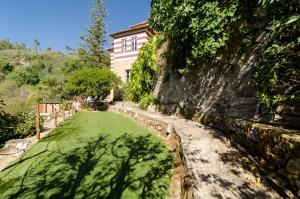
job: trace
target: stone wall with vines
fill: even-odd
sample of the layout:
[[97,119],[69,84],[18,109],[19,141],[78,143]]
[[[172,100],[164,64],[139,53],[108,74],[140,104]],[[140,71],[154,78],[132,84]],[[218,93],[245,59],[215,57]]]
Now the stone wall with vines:
[[264,32],[268,35],[268,42],[260,52],[257,59],[257,67],[252,76],[252,85],[257,89],[257,95],[263,104],[270,108],[274,108],[281,104],[291,108],[299,108],[300,96],[300,70],[299,66],[300,20],[300,3],[296,0],[203,0],[152,0],[152,5],[150,21],[152,27],[159,31],[164,33],[166,39],[170,41],[168,54],[171,66],[184,75],[191,71],[193,67],[204,67],[203,61],[219,67],[228,63],[231,55],[238,55],[252,48],[256,42],[257,36]]
[[155,96],[157,100],[157,106],[160,111],[167,114],[176,114],[222,130],[227,136],[247,149],[250,153],[254,154],[258,161],[279,180],[281,187],[287,188],[300,198],[300,185],[299,166],[294,166],[300,162],[300,141],[299,137],[300,121],[300,54],[299,50],[300,38],[300,2],[296,0],[152,0],[152,5],[150,21],[151,26],[164,35],[167,47],[158,57],[158,79],[155,90]]

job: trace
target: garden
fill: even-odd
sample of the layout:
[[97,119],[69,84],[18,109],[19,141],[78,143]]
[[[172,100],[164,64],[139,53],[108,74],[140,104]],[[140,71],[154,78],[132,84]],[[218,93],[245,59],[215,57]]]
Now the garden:
[[173,158],[160,138],[156,137],[133,121],[123,116],[109,112],[83,112],[75,115],[72,119],[68,120],[35,145],[16,161],[9,166],[0,173],[0,192],[1,198],[116,198],[166,198],[169,193],[170,178],[172,171]]

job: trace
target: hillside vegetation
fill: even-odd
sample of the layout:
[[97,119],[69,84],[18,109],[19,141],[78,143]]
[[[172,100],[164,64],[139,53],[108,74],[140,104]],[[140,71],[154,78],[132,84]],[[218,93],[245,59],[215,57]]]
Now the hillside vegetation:
[[53,52],[49,51],[45,52],[36,52],[26,48],[24,45],[10,43],[7,39],[0,42],[0,124],[1,128],[0,133],[0,146],[6,141],[13,138],[23,138],[35,133],[35,118],[34,107],[36,106],[37,100],[48,101],[56,101],[70,98],[63,89],[68,74],[80,66],[80,63],[75,53],[69,53]]

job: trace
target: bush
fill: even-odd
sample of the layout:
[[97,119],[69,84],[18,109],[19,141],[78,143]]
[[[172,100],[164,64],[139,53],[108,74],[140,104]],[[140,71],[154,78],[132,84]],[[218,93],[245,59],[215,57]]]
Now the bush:
[[0,72],[4,74],[6,74],[13,71],[14,70],[14,66],[8,62],[1,60],[0,61]]
[[26,84],[31,85],[35,85],[39,83],[39,76],[37,72],[36,71],[20,69],[13,72],[8,75],[8,79],[11,80],[15,81],[18,85],[19,86],[25,85]]
[[152,105],[155,104],[156,100],[156,98],[151,94],[145,94],[141,99],[139,103],[139,107],[144,110],[145,110],[150,106],[148,105]]
[[19,111],[16,116],[17,124],[15,128],[14,135],[15,138],[24,138],[28,136],[34,135],[36,131],[36,126],[35,128],[36,122],[36,117],[35,112],[31,111]]
[[14,70],[14,66],[8,62],[4,61],[0,59],[0,81],[4,79],[5,79],[5,77],[6,75]]
[[[36,116],[34,111],[19,111],[15,114],[10,114],[4,111],[5,105],[3,101],[4,100],[0,100],[0,127],[1,125],[0,132],[0,147],[3,147],[4,143],[9,140],[12,139],[20,139],[25,138],[34,134],[35,134],[36,130],[35,124],[36,120]],[[45,119],[41,118],[41,124],[43,124],[44,120]]]
[[5,104],[4,104],[3,100],[0,100],[0,136],[0,147],[2,147],[5,142],[13,137],[13,133],[15,124],[16,124],[15,119],[13,116],[4,112],[4,108]]
[[71,95],[76,96],[80,96],[86,99],[89,97],[91,97],[94,103],[98,102],[102,100],[109,95],[111,90],[119,85],[120,79],[113,73],[107,69],[91,68],[87,68],[80,69],[73,72],[69,77],[67,82],[65,86],[65,91]]

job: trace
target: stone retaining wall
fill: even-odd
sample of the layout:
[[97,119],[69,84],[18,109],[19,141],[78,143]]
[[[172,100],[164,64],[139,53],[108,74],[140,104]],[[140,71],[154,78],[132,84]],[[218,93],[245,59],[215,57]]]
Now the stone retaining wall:
[[240,119],[226,118],[223,128],[224,132],[235,142],[241,145],[251,154],[255,156],[257,161],[266,169],[273,179],[284,188],[288,188],[296,195],[300,196],[300,136],[299,132],[282,128]]

